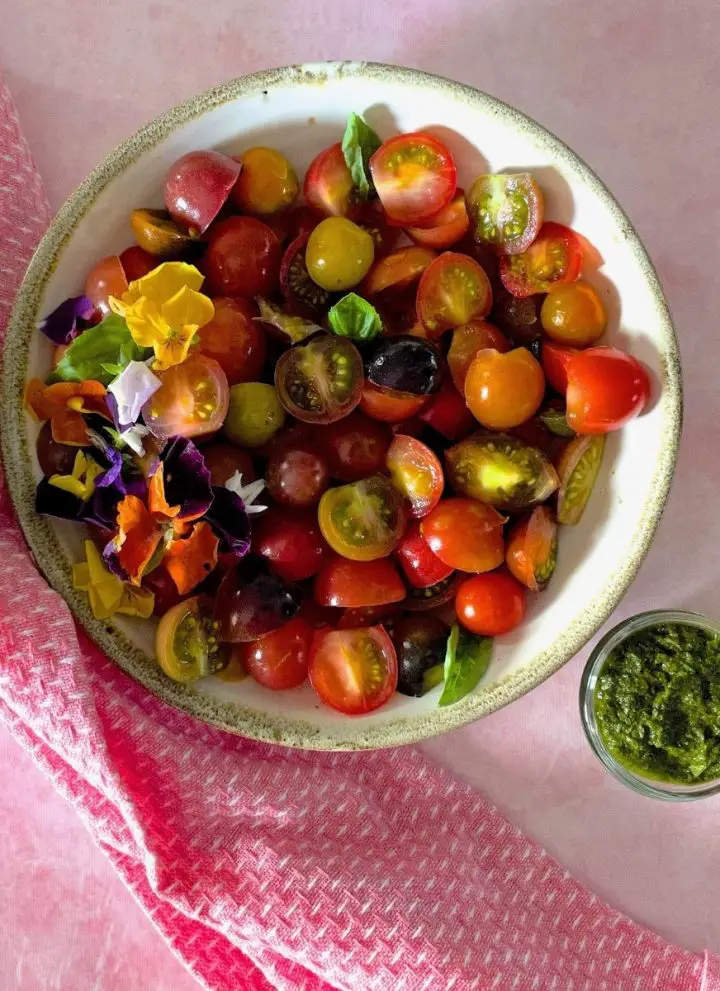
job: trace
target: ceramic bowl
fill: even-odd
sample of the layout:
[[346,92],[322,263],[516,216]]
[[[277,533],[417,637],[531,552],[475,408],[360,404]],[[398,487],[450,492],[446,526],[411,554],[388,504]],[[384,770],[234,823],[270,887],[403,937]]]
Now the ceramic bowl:
[[[367,63],[294,66],[247,76],[209,91],[156,119],[109,155],[66,202],[41,243],[21,287],[7,335],[2,404],[4,460],[11,494],[31,549],[50,583],[62,594],[88,632],[123,669],[170,704],[235,733],[307,748],[361,749],[408,743],[468,723],[509,703],[538,685],[579,651],[607,617],[632,582],[660,520],[674,468],[681,426],[681,378],[676,338],[658,280],[642,244],[627,217],[599,178],[567,146],[528,117],[476,89],[410,69]],[[22,407],[23,386],[28,376],[48,374],[51,346],[33,330],[38,320],[64,298],[81,291],[85,274],[98,258],[122,250],[132,242],[128,219],[132,207],[162,205],[162,182],[170,163],[189,150],[214,147],[234,155],[251,145],[262,144],[281,148],[302,175],[316,153],[340,138],[349,111],[362,112],[382,137],[424,127],[447,142],[456,157],[462,186],[484,171],[532,171],[545,192],[548,217],[573,226],[593,243],[605,263],[589,275],[605,301],[611,317],[606,341],[627,347],[648,365],[656,383],[653,407],[623,431],[609,437],[600,480],[579,526],[562,529],[558,568],[547,591],[533,601],[527,621],[513,634],[497,639],[490,671],[476,691],[453,706],[438,709],[438,689],[418,700],[398,695],[370,716],[347,718],[321,705],[309,687],[275,694],[249,681],[229,685],[211,677],[191,689],[168,681],[153,660],[153,624],[129,620],[109,624],[92,618],[84,594],[72,590],[69,564],[80,557],[80,534],[69,524],[56,524],[33,514],[33,492],[39,473],[33,447],[38,428]]]

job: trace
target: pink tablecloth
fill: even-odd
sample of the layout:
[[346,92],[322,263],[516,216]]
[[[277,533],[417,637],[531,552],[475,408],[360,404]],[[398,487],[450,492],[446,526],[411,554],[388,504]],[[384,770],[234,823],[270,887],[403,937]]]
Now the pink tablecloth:
[[[472,82],[529,111],[561,135],[600,171],[632,215],[660,269],[681,335],[687,390],[686,438],[673,499],[652,553],[620,614],[652,605],[676,604],[714,611],[720,563],[707,549],[716,547],[719,527],[713,512],[720,472],[713,449],[719,401],[713,360],[720,289],[715,273],[720,212],[712,186],[720,144],[716,116],[719,77],[715,52],[720,13],[712,2],[627,5],[616,0],[601,5],[523,0],[501,5],[484,2],[417,3],[406,16],[372,0],[338,15],[337,4],[315,1],[300,8],[280,1],[268,7],[219,0],[211,7],[183,2],[97,4],[29,1],[3,20],[0,55],[54,206],[113,143],[158,111],[208,83],[265,65],[310,58],[363,56],[413,64]],[[580,658],[531,696],[475,726],[430,743],[425,747],[481,788],[513,819],[605,898],[669,938],[695,950],[720,947],[720,916],[713,879],[718,867],[717,800],[676,809],[633,797],[607,778],[585,749],[578,726],[575,700]],[[2,931],[0,985],[22,991],[74,985],[72,961],[87,955],[97,967],[96,986],[104,991],[126,988],[162,950],[140,940],[137,954],[128,934],[137,909],[119,895],[105,909],[106,925],[70,931],[43,911],[61,882],[68,894],[64,915],[80,914],[84,901],[115,890],[87,847],[82,859],[52,864],[60,842],[51,825],[67,812],[44,792],[42,810],[33,803],[26,762],[6,748],[4,820],[20,854],[15,874],[8,857],[0,867],[8,922],[18,928]],[[170,960],[153,986],[179,988],[181,979]],[[17,839],[36,836],[34,851]]]

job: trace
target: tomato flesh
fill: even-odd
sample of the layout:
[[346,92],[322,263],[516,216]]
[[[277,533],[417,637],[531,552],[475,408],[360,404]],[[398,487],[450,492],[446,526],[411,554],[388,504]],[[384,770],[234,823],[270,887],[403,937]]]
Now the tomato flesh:
[[547,584],[555,569],[557,554],[557,525],[548,506],[538,506],[529,517],[517,523],[509,535],[506,556],[506,564],[513,577],[532,591],[538,591]]
[[315,631],[311,647],[309,666],[310,684],[324,703],[346,714],[357,715],[375,710],[388,700],[397,687],[398,672],[396,651],[390,638],[381,625],[355,629]]
[[355,608],[377,606],[400,601],[405,598],[405,587],[394,565],[387,557],[373,561],[354,561],[338,556],[327,563],[315,577],[313,589],[314,599],[321,605],[346,608]]
[[406,499],[408,515],[412,518],[420,518],[427,515],[438,503],[442,495],[444,480],[442,467],[435,453],[426,445],[416,438],[400,434],[396,434],[388,451],[386,464],[393,483]]
[[380,297],[391,292],[397,293],[407,289],[420,279],[422,274],[438,255],[428,247],[411,246],[401,248],[379,259],[373,266],[358,290],[360,294],[368,298]]
[[574,232],[563,225],[551,222],[545,222],[531,245],[520,254],[503,256],[500,263],[500,277],[507,290],[515,296],[524,297],[539,293],[547,293],[555,286],[577,280],[581,274],[583,259],[582,247]]
[[275,384],[281,403],[290,414],[307,423],[327,424],[343,418],[357,406],[361,398],[364,378],[362,358],[354,344],[348,339],[331,334],[321,333],[300,342],[282,354],[275,367]]
[[263,686],[275,690],[285,690],[297,687],[307,679],[310,646],[314,630],[307,621],[299,617],[295,617],[277,629],[267,634],[254,642],[241,644],[239,649],[241,662],[253,679]]
[[456,167],[451,153],[442,142],[430,135],[422,132],[415,132],[394,137],[383,143],[370,159],[370,169],[377,193],[388,216],[401,225],[415,225],[428,221],[452,199],[457,185]]
[[502,530],[505,518],[493,508],[470,499],[451,498],[444,500],[426,517],[422,520],[420,532],[436,556],[449,567],[466,572],[484,572],[498,567],[504,560],[504,546]]
[[577,434],[603,434],[618,429],[640,414],[647,404],[650,394],[650,381],[646,369],[637,359],[617,348],[609,347],[594,347],[574,355],[567,365],[568,385],[566,395],[568,424]]
[[474,236],[478,241],[489,244],[506,255],[520,254],[529,247],[537,235],[542,223],[544,210],[542,193],[530,174],[493,174],[479,176],[469,191],[468,200],[474,227]]
[[380,474],[357,482],[329,489],[321,498],[319,508],[319,521],[321,530],[326,541],[337,554],[355,561],[371,561],[389,555],[398,543],[404,532],[406,524],[406,515],[401,495],[387,478]]
[[175,436],[188,437],[198,437],[212,433],[221,427],[227,415],[229,404],[229,389],[226,375],[216,361],[201,354],[192,354],[184,362],[157,373],[162,385],[147,401],[142,409],[144,422],[154,436],[164,439]]
[[431,339],[439,338],[446,331],[486,316],[492,305],[492,289],[484,269],[471,257],[455,252],[445,252],[428,266],[420,281],[417,298],[417,315]]
[[457,618],[471,632],[477,635],[494,637],[507,633],[514,629],[522,622],[526,608],[524,587],[511,576],[502,572],[498,573],[477,575],[464,581],[458,589],[455,602]]

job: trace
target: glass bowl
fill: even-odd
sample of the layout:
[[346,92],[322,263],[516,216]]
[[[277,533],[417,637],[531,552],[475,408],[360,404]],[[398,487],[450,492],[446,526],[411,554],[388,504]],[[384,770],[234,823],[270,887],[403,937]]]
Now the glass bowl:
[[580,710],[583,727],[589,743],[595,754],[608,770],[621,782],[641,795],[666,801],[690,801],[720,793],[720,779],[693,785],[677,784],[643,776],[620,763],[606,748],[597,726],[595,708],[595,690],[599,674],[610,653],[629,636],[645,628],[662,623],[675,623],[700,627],[720,636],[720,623],[694,612],[669,610],[656,610],[638,614],[625,620],[613,628],[601,639],[592,652],[584,669],[580,686]]

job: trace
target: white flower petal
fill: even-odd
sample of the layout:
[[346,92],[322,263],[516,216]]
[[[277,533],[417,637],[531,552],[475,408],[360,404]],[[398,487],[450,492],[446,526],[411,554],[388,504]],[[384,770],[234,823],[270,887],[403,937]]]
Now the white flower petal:
[[142,407],[149,398],[160,388],[161,382],[159,378],[151,372],[144,361],[131,361],[115,379],[108,385],[108,391],[114,395],[118,405],[118,418],[121,426],[134,424],[140,415]]
[[265,487],[265,480],[259,479],[244,486],[242,482],[242,474],[237,470],[225,483],[225,488],[232,492],[242,499],[245,505],[246,512],[249,514],[256,514],[264,511],[269,507],[260,505],[254,504],[254,500],[259,497]]

